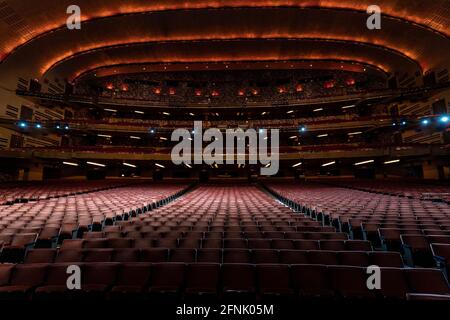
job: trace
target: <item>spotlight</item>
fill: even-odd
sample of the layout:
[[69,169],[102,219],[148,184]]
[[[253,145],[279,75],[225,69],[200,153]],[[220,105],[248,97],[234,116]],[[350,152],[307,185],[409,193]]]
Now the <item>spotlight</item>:
[[430,121],[428,119],[424,119],[421,121],[422,125],[428,125]]
[[305,126],[301,126],[299,129],[300,132],[306,132],[306,130],[307,130]]
[[37,124],[34,126],[38,129],[41,129],[42,127],[42,125],[38,123],[39,124]]
[[401,124],[402,126],[403,124],[403,126],[407,124],[407,122],[406,121],[402,121]]
[[56,129],[61,129],[61,127],[58,123],[58,125],[56,125]]
[[150,134],[153,134],[157,131],[155,129],[151,128],[149,131]]
[[69,130],[71,128],[67,125],[65,125],[64,128],[65,130]]
[[20,122],[18,125],[20,126],[18,127],[25,128],[27,127],[27,123],[25,122]]
[[442,123],[448,123],[450,118],[448,117],[450,116],[444,115],[446,116],[443,116],[438,120]]

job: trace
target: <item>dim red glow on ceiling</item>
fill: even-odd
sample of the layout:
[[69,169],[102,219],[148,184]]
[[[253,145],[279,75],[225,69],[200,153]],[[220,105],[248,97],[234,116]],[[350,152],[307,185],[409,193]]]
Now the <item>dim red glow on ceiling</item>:
[[[112,0],[107,3],[108,7],[103,7],[99,5],[95,8],[87,8],[82,11],[82,23],[93,19],[104,18],[122,14],[143,13],[171,10],[182,10],[191,9],[196,10],[226,8],[251,7],[269,7],[319,8],[357,10],[365,12],[369,6],[373,4],[371,0],[304,0],[300,4],[298,0],[253,0],[250,2],[247,0],[219,0],[182,1],[161,0],[143,3],[140,1],[126,1],[129,3],[117,2]],[[431,18],[432,14],[419,10],[409,2],[403,1],[381,0],[375,3],[381,7],[383,14],[424,26],[432,30],[436,30],[448,36],[450,32],[445,22],[445,16],[441,19],[437,18]],[[41,36],[45,33],[65,26],[67,16],[54,13],[54,18],[42,19],[38,21],[32,21],[35,26],[30,32],[35,38]],[[21,45],[30,40],[26,37],[15,38],[11,37],[10,39],[3,39],[4,45],[4,52],[0,53],[0,57],[4,57]],[[52,12],[50,8],[47,17],[52,17]]]

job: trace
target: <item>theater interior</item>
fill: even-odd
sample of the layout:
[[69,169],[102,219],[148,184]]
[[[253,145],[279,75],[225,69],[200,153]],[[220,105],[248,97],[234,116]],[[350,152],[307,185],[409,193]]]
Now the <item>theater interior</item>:
[[[370,0],[216,0],[212,1],[164,0],[78,0],[76,5],[66,0],[0,0],[0,301],[143,301],[146,305],[167,306],[165,314],[191,313],[199,305],[248,305],[248,310],[229,308],[228,312],[278,316],[267,306],[329,301],[371,301],[382,302],[450,301],[450,0],[377,0],[375,5]],[[214,162],[201,161],[208,139],[204,134],[209,129],[225,134],[238,130],[249,133],[214,153]],[[182,154],[188,161],[175,162],[174,151],[180,140],[173,135],[181,129],[192,148]],[[262,144],[268,146],[271,162],[250,161],[251,154],[260,152]],[[275,167],[271,175],[264,174],[264,169]],[[258,144],[249,137],[254,131]]]

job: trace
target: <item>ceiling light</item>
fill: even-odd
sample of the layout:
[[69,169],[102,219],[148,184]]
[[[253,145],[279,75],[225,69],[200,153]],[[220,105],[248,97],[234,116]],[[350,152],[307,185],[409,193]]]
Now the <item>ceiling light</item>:
[[145,112],[136,110],[135,112],[134,110],[135,113],[140,114],[145,114]]
[[189,164],[187,163],[186,163],[185,162],[186,167],[191,168],[193,167]]
[[294,110],[291,110],[286,113],[288,114],[294,113]]
[[131,140],[132,139],[140,140],[141,138],[142,137],[134,136],[130,136]]
[[78,167],[79,165],[79,164],[71,162],[63,162],[64,165],[73,166]]
[[301,162],[294,164],[292,167],[294,168],[299,166],[302,165],[302,162]]
[[135,168],[138,166],[129,163],[125,163],[124,161],[123,165],[129,167]]
[[350,105],[342,107],[342,109],[347,109],[356,107],[356,105]]
[[113,112],[117,112],[117,110],[113,109],[109,109],[105,108],[104,111]]
[[368,161],[364,161],[353,164],[356,166],[367,164],[372,163],[375,161],[373,160],[366,160]]
[[294,136],[289,137],[289,139],[296,139],[298,137],[296,135]]
[[168,140],[168,139],[164,137],[160,137],[159,139],[162,140],[166,140],[164,141]]
[[323,108],[317,108],[319,109],[314,109],[313,112],[318,112],[323,111]]
[[388,164],[399,163],[400,161],[400,159],[395,160],[385,161],[384,164]]
[[169,116],[170,116],[170,113],[166,112],[162,112],[162,114]]
[[331,161],[333,162],[329,162],[322,165],[322,167],[325,167],[333,165],[337,162],[335,161]]
[[96,136],[101,137],[108,138],[112,138],[112,136],[111,135],[99,134]]
[[162,168],[164,168],[166,167],[158,163],[155,163],[155,166]]
[[328,134],[323,134],[321,135],[316,136],[319,138],[328,137]]
[[351,132],[353,133],[348,133],[349,136],[358,135],[362,134],[362,132]]
[[194,116],[196,115],[193,113],[189,113],[189,115]]
[[94,162],[87,162],[87,164],[100,167],[106,167],[106,165]]

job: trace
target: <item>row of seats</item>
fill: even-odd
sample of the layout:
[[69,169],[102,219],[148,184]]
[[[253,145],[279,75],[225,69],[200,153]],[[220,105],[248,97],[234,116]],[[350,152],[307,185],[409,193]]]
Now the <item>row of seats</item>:
[[335,184],[337,185],[371,192],[389,194],[419,199],[430,199],[445,201],[450,204],[450,185],[437,185],[435,182],[427,184],[423,181],[417,181],[411,180],[407,181],[401,180],[397,180],[379,181],[375,180],[371,181],[363,180],[347,180],[343,181],[337,181]]
[[169,248],[234,248],[265,249],[327,250],[342,251],[372,251],[372,247],[369,241],[355,240],[304,240],[257,238],[244,239],[238,238],[200,238],[194,237],[192,238],[181,238],[173,240],[172,238],[162,238],[156,239],[148,238],[144,239],[126,238],[106,238],[84,239],[75,239],[65,240],[62,244],[61,248],[65,249],[72,248],[76,249],[87,248],[138,248],[159,247],[163,244],[172,244],[172,246],[165,246]]
[[448,299],[450,289],[441,272],[433,269],[415,269],[381,268],[381,288],[377,290],[368,290],[366,268],[316,265],[283,265],[269,264],[263,265],[241,264],[181,264],[177,263],[145,264],[88,263],[81,265],[81,290],[69,291],[67,287],[67,272],[68,264],[0,265],[0,299],[56,299],[68,298],[77,299],[102,299],[106,298],[119,299],[141,297],[157,301],[201,299],[202,302],[239,298],[238,301],[271,299],[276,298],[286,301],[292,299],[311,297],[382,299],[404,299],[408,293],[417,294],[434,294],[443,295]]
[[14,203],[33,201],[44,200],[55,197],[61,197],[91,192],[133,184],[131,180],[117,180],[79,181],[62,181],[52,181],[52,183],[32,182],[15,182],[3,183],[0,187],[0,204],[10,205]]
[[261,249],[250,250],[244,249],[170,249],[159,248],[142,249],[124,249],[36,249],[28,251],[25,258],[25,263],[64,263],[69,262],[73,263],[86,262],[158,262],[215,263],[250,263],[259,264],[263,263],[286,264],[309,264],[362,266],[377,265],[383,267],[403,267],[403,262],[399,253],[391,252],[338,251],[314,250],[283,250]]

